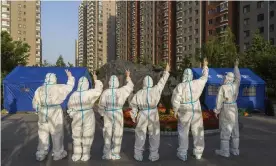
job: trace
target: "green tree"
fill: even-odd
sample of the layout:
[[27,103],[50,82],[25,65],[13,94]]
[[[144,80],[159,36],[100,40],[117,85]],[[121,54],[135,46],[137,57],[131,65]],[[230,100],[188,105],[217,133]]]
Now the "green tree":
[[42,64],[42,67],[50,67],[54,65],[50,64],[47,60],[44,60]]
[[68,63],[68,67],[74,67],[74,65],[69,62]]
[[13,41],[11,36],[10,35],[7,31],[2,31],[1,34],[1,66],[2,72],[10,73],[15,67],[19,65],[23,65],[23,66],[27,65],[28,61],[29,54],[30,50],[30,46],[28,44],[21,41]]
[[66,67],[66,65],[62,56],[63,55],[60,55],[57,60],[56,62],[56,66],[59,67]]
[[[237,51],[237,47],[235,43],[235,37],[230,28],[228,27],[227,26],[226,30],[221,32],[215,36],[214,36],[204,44],[201,50],[197,52],[196,59],[198,61],[202,61],[202,59],[202,58],[206,57],[208,58],[209,65],[212,67],[229,67],[233,66],[233,64],[234,60],[238,57]],[[198,58],[201,53],[201,58]]]

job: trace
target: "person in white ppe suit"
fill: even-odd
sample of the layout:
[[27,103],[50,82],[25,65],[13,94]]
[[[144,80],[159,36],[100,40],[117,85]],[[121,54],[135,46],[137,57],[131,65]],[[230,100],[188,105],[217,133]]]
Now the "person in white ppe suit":
[[177,150],[177,157],[186,162],[187,158],[187,152],[189,144],[189,137],[188,139],[190,127],[192,132],[193,138],[193,142],[194,146],[193,153],[196,159],[201,159],[205,144],[204,141],[204,134],[203,121],[200,101],[199,100],[206,83],[208,79],[208,74],[209,72],[207,59],[204,60],[202,75],[199,79],[193,80],[193,74],[191,69],[185,69],[183,74],[182,83],[178,84],[176,88],[174,89],[171,101],[173,106],[173,110],[175,111],[175,118],[178,118],[178,132],[179,146]]
[[109,89],[106,89],[102,94],[100,98],[99,107],[99,112],[102,117],[103,115],[104,122],[103,135],[104,139],[104,143],[103,154],[102,159],[107,159],[107,160],[111,159],[116,160],[121,158],[120,156],[121,144],[122,140],[124,123],[123,122],[124,120],[122,108],[126,100],[133,90],[134,85],[130,77],[130,72],[126,70],[126,80],[127,84],[119,89],[119,81],[117,76],[113,75],[110,77],[109,84]]
[[[216,103],[216,107],[214,111],[217,117],[219,113],[220,137],[221,140],[220,145],[220,149],[215,151],[216,154],[219,155],[226,157],[229,157],[231,152],[234,155],[239,155],[239,133],[238,114],[238,110],[236,101],[238,96],[241,77],[240,74],[238,67],[239,61],[238,63],[238,59],[235,63],[234,73],[230,72],[225,76],[223,84],[220,88],[218,92]],[[229,145],[230,137],[232,138],[231,143],[231,150]]]
[[59,105],[63,103],[67,96],[72,90],[75,84],[75,80],[70,71],[66,70],[66,73],[68,77],[68,81],[67,84],[57,84],[57,79],[55,73],[48,73],[46,76],[44,85],[39,87],[35,92],[33,100],[33,108],[35,108],[38,114],[38,133],[39,141],[37,150],[36,155],[36,159],[40,161],[44,160],[48,154],[49,148],[49,137],[51,133],[51,135],[53,146],[53,154],[54,160],[59,160],[67,156],[67,152],[64,149],[63,142],[64,136],[63,115],[63,111],[61,105]]
[[[134,154],[134,158],[138,161],[142,161],[143,159],[144,144],[145,144],[147,130],[148,128],[149,136],[150,151],[149,160],[153,161],[157,161],[159,158],[159,154],[158,149],[159,151],[160,137],[160,127],[159,116],[157,106],[161,98],[161,94],[168,79],[170,67],[167,63],[166,69],[163,74],[157,85],[153,86],[153,81],[150,76],[146,76],[143,81],[143,89],[139,90],[133,97],[130,104],[131,108],[132,108],[131,113],[131,117],[134,123],[136,122],[136,116],[137,118],[137,125],[135,129],[135,139]],[[137,116],[138,110],[139,112]]]
[[73,148],[74,153],[72,157],[73,162],[78,160],[87,161],[90,159],[90,152],[91,146],[93,142],[95,130],[95,117],[94,112],[92,108],[95,102],[100,96],[102,92],[103,86],[102,81],[98,80],[96,75],[94,72],[93,78],[95,82],[95,89],[89,89],[89,80],[85,77],[81,77],[78,82],[78,86],[76,91],[72,94],[68,102],[68,113],[71,118],[73,118],[72,125]]

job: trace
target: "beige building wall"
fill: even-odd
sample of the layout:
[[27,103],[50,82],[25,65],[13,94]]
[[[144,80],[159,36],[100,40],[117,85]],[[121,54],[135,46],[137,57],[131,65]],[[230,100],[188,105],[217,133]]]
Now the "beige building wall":
[[[40,23],[41,17],[40,12],[41,8],[40,5],[40,1],[12,1],[8,2],[6,1],[2,1],[1,10],[1,18],[7,16],[2,12],[7,12],[7,8],[9,11],[9,15],[10,17],[8,23],[10,28],[6,28],[11,35],[14,41],[15,40],[19,40],[25,42],[27,42],[30,46],[30,54],[28,62],[28,66],[38,65],[40,66],[42,62],[41,51],[41,21]],[[11,3],[8,6],[7,3]],[[5,27],[2,27],[2,31],[3,29]],[[4,18],[4,20],[6,19],[8,18]],[[5,22],[6,26],[7,22]]]
[[78,40],[75,40],[75,65],[76,67],[79,66],[78,61],[78,53],[79,55],[78,50]]

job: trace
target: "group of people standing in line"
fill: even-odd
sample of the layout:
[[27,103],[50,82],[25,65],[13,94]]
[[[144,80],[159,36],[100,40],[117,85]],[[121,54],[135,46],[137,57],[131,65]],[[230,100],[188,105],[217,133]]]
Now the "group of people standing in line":
[[[95,130],[95,117],[93,109],[94,104],[99,98],[98,111],[104,120],[103,134],[104,142],[103,154],[102,159],[111,160],[121,159],[120,154],[123,132],[124,120],[122,108],[127,99],[133,91],[134,85],[130,77],[130,72],[126,70],[126,84],[119,89],[119,81],[117,76],[111,75],[109,82],[109,88],[103,91],[103,85],[94,72],[93,77],[95,84],[94,89],[89,89],[89,80],[85,77],[81,77],[78,81],[77,91],[73,92],[69,99],[67,112],[72,119],[73,154],[72,161],[88,161],[90,158],[90,150],[93,142]],[[61,105],[68,95],[74,88],[75,80],[70,71],[66,70],[68,78],[67,84],[57,84],[57,79],[55,73],[48,73],[45,79],[45,83],[36,90],[33,100],[33,106],[36,110],[38,114],[38,131],[39,141],[36,155],[36,159],[41,162],[48,155],[51,135],[53,146],[53,160],[59,160],[67,156],[67,152],[64,150],[63,141],[64,138],[63,113]],[[182,82],[174,90],[171,100],[175,116],[178,120],[178,130],[179,146],[177,150],[177,155],[179,159],[186,161],[189,142],[188,134],[191,126],[194,147],[193,154],[196,159],[201,159],[205,144],[204,141],[204,131],[201,107],[199,99],[208,79],[208,61],[204,58],[202,76],[198,79],[193,80],[193,74],[191,69],[185,69],[183,75]],[[169,77],[170,66],[167,64],[166,68],[161,78],[155,86],[150,76],[146,76],[143,81],[143,88],[133,95],[130,101],[131,113],[131,117],[134,123],[137,123],[135,130],[134,158],[138,161],[142,161],[145,141],[148,131],[150,148],[149,161],[156,161],[159,159],[160,127],[159,116],[157,106],[160,100],[163,89]],[[234,155],[239,155],[239,137],[238,114],[237,106],[236,102],[239,90],[240,80],[240,76],[237,59],[235,63],[234,73],[230,72],[225,75],[223,83],[218,92],[216,109],[214,111],[219,120],[221,132],[220,137],[221,138],[220,149],[215,151],[216,154],[229,158],[231,152]],[[231,149],[229,144],[230,138],[232,136]]]

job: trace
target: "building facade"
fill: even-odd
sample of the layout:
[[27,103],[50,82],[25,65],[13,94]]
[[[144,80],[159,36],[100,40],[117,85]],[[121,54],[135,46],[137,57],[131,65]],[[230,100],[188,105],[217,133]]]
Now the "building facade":
[[75,40],[75,66],[78,67],[79,66],[78,59],[78,54],[79,56],[78,49],[78,40]]
[[276,45],[276,32],[275,28],[276,24],[276,18],[275,14],[276,10],[276,2],[274,1],[241,1],[239,7],[239,14],[240,12],[239,21],[239,47],[241,52],[245,51],[250,45],[254,36],[254,35],[257,31],[258,30],[260,34],[264,37],[265,40],[270,40],[272,45]]
[[238,6],[240,2],[236,1],[206,1],[204,6],[205,8],[205,30],[204,35],[205,33],[204,42],[208,41],[211,37],[215,35],[220,34],[229,26],[236,37],[236,42],[238,42],[238,31],[239,33],[238,26],[238,21],[239,13]]
[[14,41],[15,40],[22,41],[28,43],[30,46],[30,55],[28,61],[28,66],[32,66],[35,65],[40,66],[42,63],[42,56],[41,25],[41,5],[40,1],[12,1],[3,0],[1,3],[1,30],[9,32]]
[[78,61],[80,66],[85,66],[91,71],[95,71],[109,61],[115,59],[115,15],[116,9],[115,2],[111,1],[82,1],[82,2],[79,8],[79,28],[78,51]]
[[176,59],[177,69],[180,69],[181,65],[183,62],[184,58],[186,58],[190,59],[192,64],[195,64],[195,59],[196,51],[202,47],[203,33],[203,25],[204,21],[203,10],[203,3],[199,1],[177,1],[176,4]]

